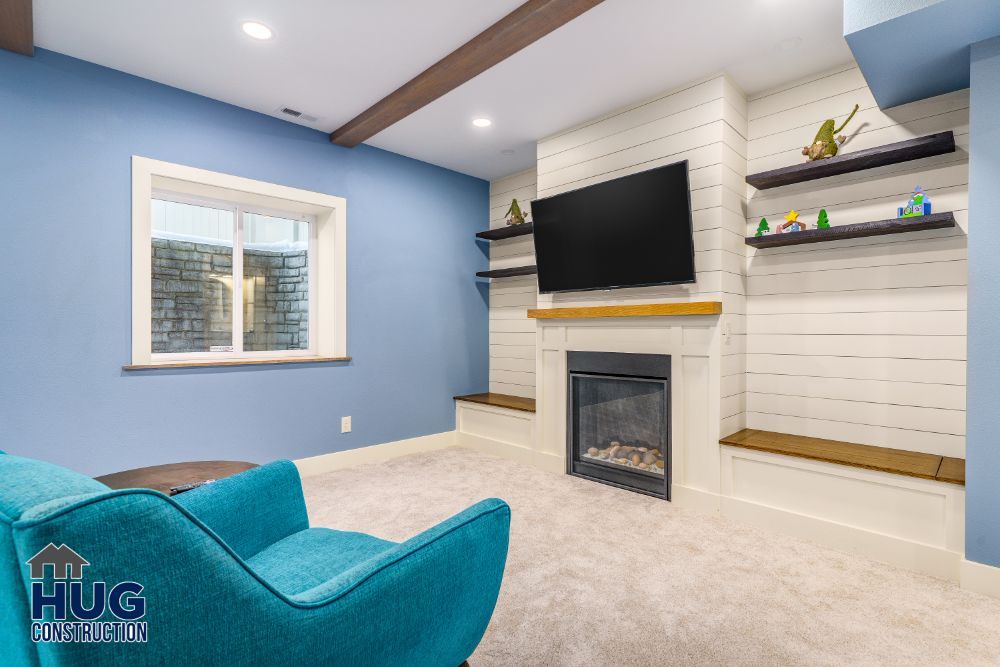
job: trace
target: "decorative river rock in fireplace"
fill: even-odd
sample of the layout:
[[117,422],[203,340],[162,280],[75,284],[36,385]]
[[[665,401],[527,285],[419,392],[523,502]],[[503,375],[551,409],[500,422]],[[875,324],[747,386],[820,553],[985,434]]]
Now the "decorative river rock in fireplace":
[[664,458],[659,449],[645,446],[640,442],[633,444],[624,444],[616,440],[607,443],[603,448],[589,447],[584,454],[584,457],[608,462],[623,466],[636,468],[660,474],[664,474],[665,463]]

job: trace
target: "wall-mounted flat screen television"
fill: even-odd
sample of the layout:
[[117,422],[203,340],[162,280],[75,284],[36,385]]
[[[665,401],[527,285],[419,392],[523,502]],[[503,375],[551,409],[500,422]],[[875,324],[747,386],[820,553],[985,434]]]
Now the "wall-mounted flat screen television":
[[687,160],[533,201],[531,205],[539,291],[545,293],[687,283],[695,282],[695,275],[690,196]]

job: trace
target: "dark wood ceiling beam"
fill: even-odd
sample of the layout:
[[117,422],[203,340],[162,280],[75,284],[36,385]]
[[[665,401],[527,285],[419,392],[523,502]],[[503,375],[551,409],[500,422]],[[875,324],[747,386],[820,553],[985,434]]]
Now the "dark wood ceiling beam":
[[331,142],[352,148],[509,57],[602,2],[604,0],[529,0],[509,14],[334,132],[330,136]]
[[33,35],[32,0],[0,0],[0,49],[8,50],[30,56],[34,56]]

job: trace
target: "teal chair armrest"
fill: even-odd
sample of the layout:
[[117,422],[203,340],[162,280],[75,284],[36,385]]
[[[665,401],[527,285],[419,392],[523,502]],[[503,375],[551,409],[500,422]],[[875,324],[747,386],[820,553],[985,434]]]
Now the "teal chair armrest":
[[[407,559],[428,558],[449,541],[481,545],[486,544],[496,557],[481,562],[487,568],[490,562],[499,563],[498,575],[502,573],[506,558],[509,535],[510,507],[503,501],[496,498],[483,500],[393,548],[357,565],[332,579],[292,597],[293,602],[306,606],[316,606],[326,604],[346,594],[369,579],[382,576]],[[458,562],[467,558],[467,553],[452,552],[447,559],[457,567],[463,565]]]
[[337,647],[322,647],[315,637],[302,637],[299,642],[312,646],[309,653],[330,660],[339,656],[345,665],[459,665],[470,656],[485,634],[499,595],[509,544],[510,507],[500,499],[487,499],[383,553],[361,563],[325,583],[291,597],[291,602],[315,616],[365,620],[358,627],[351,623],[353,639],[336,638]]
[[212,530],[243,559],[249,558],[277,541],[308,527],[308,519],[298,470],[292,462],[282,459],[205,485],[173,497],[177,504],[186,509]]

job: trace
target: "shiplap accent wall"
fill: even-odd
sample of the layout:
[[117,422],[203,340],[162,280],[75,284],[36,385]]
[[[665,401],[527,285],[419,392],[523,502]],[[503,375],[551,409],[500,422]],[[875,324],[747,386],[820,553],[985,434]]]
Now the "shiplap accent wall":
[[[493,280],[490,285],[489,368],[490,391],[533,398],[535,393],[535,321],[527,318],[526,311],[537,304],[537,283],[534,276]],[[530,215],[530,202],[536,198],[536,169],[532,169],[490,182],[490,229],[506,226],[505,215],[512,199],[516,197],[525,215]],[[490,269],[497,269],[535,264],[533,239],[530,235],[490,242]]]
[[743,240],[746,214],[747,122],[746,96],[726,75],[717,75],[671,91],[538,142],[537,197],[545,197],[683,160],[689,162],[697,283],[688,285],[546,295],[538,295],[540,307],[716,300],[724,302],[721,331],[730,331],[722,346],[722,398],[720,427],[724,436],[745,426],[745,248]]
[[896,217],[896,207],[905,204],[916,184],[925,187],[936,212],[953,211],[961,228],[761,250],[747,249],[747,421],[749,427],[963,457],[965,448],[965,402],[969,91],[961,91],[883,111],[879,110],[858,68],[852,64],[752,97],[749,102],[748,171],[753,173],[802,162],[801,150],[825,118],[843,119],[856,102],[862,107],[844,133],[851,138],[842,150],[850,152],[940,131],[954,130],[959,150],[953,154],[765,191],[750,190],[746,232],[753,235],[761,216],[767,217],[773,228],[792,207],[813,228],[820,208],[827,208],[832,226]]

